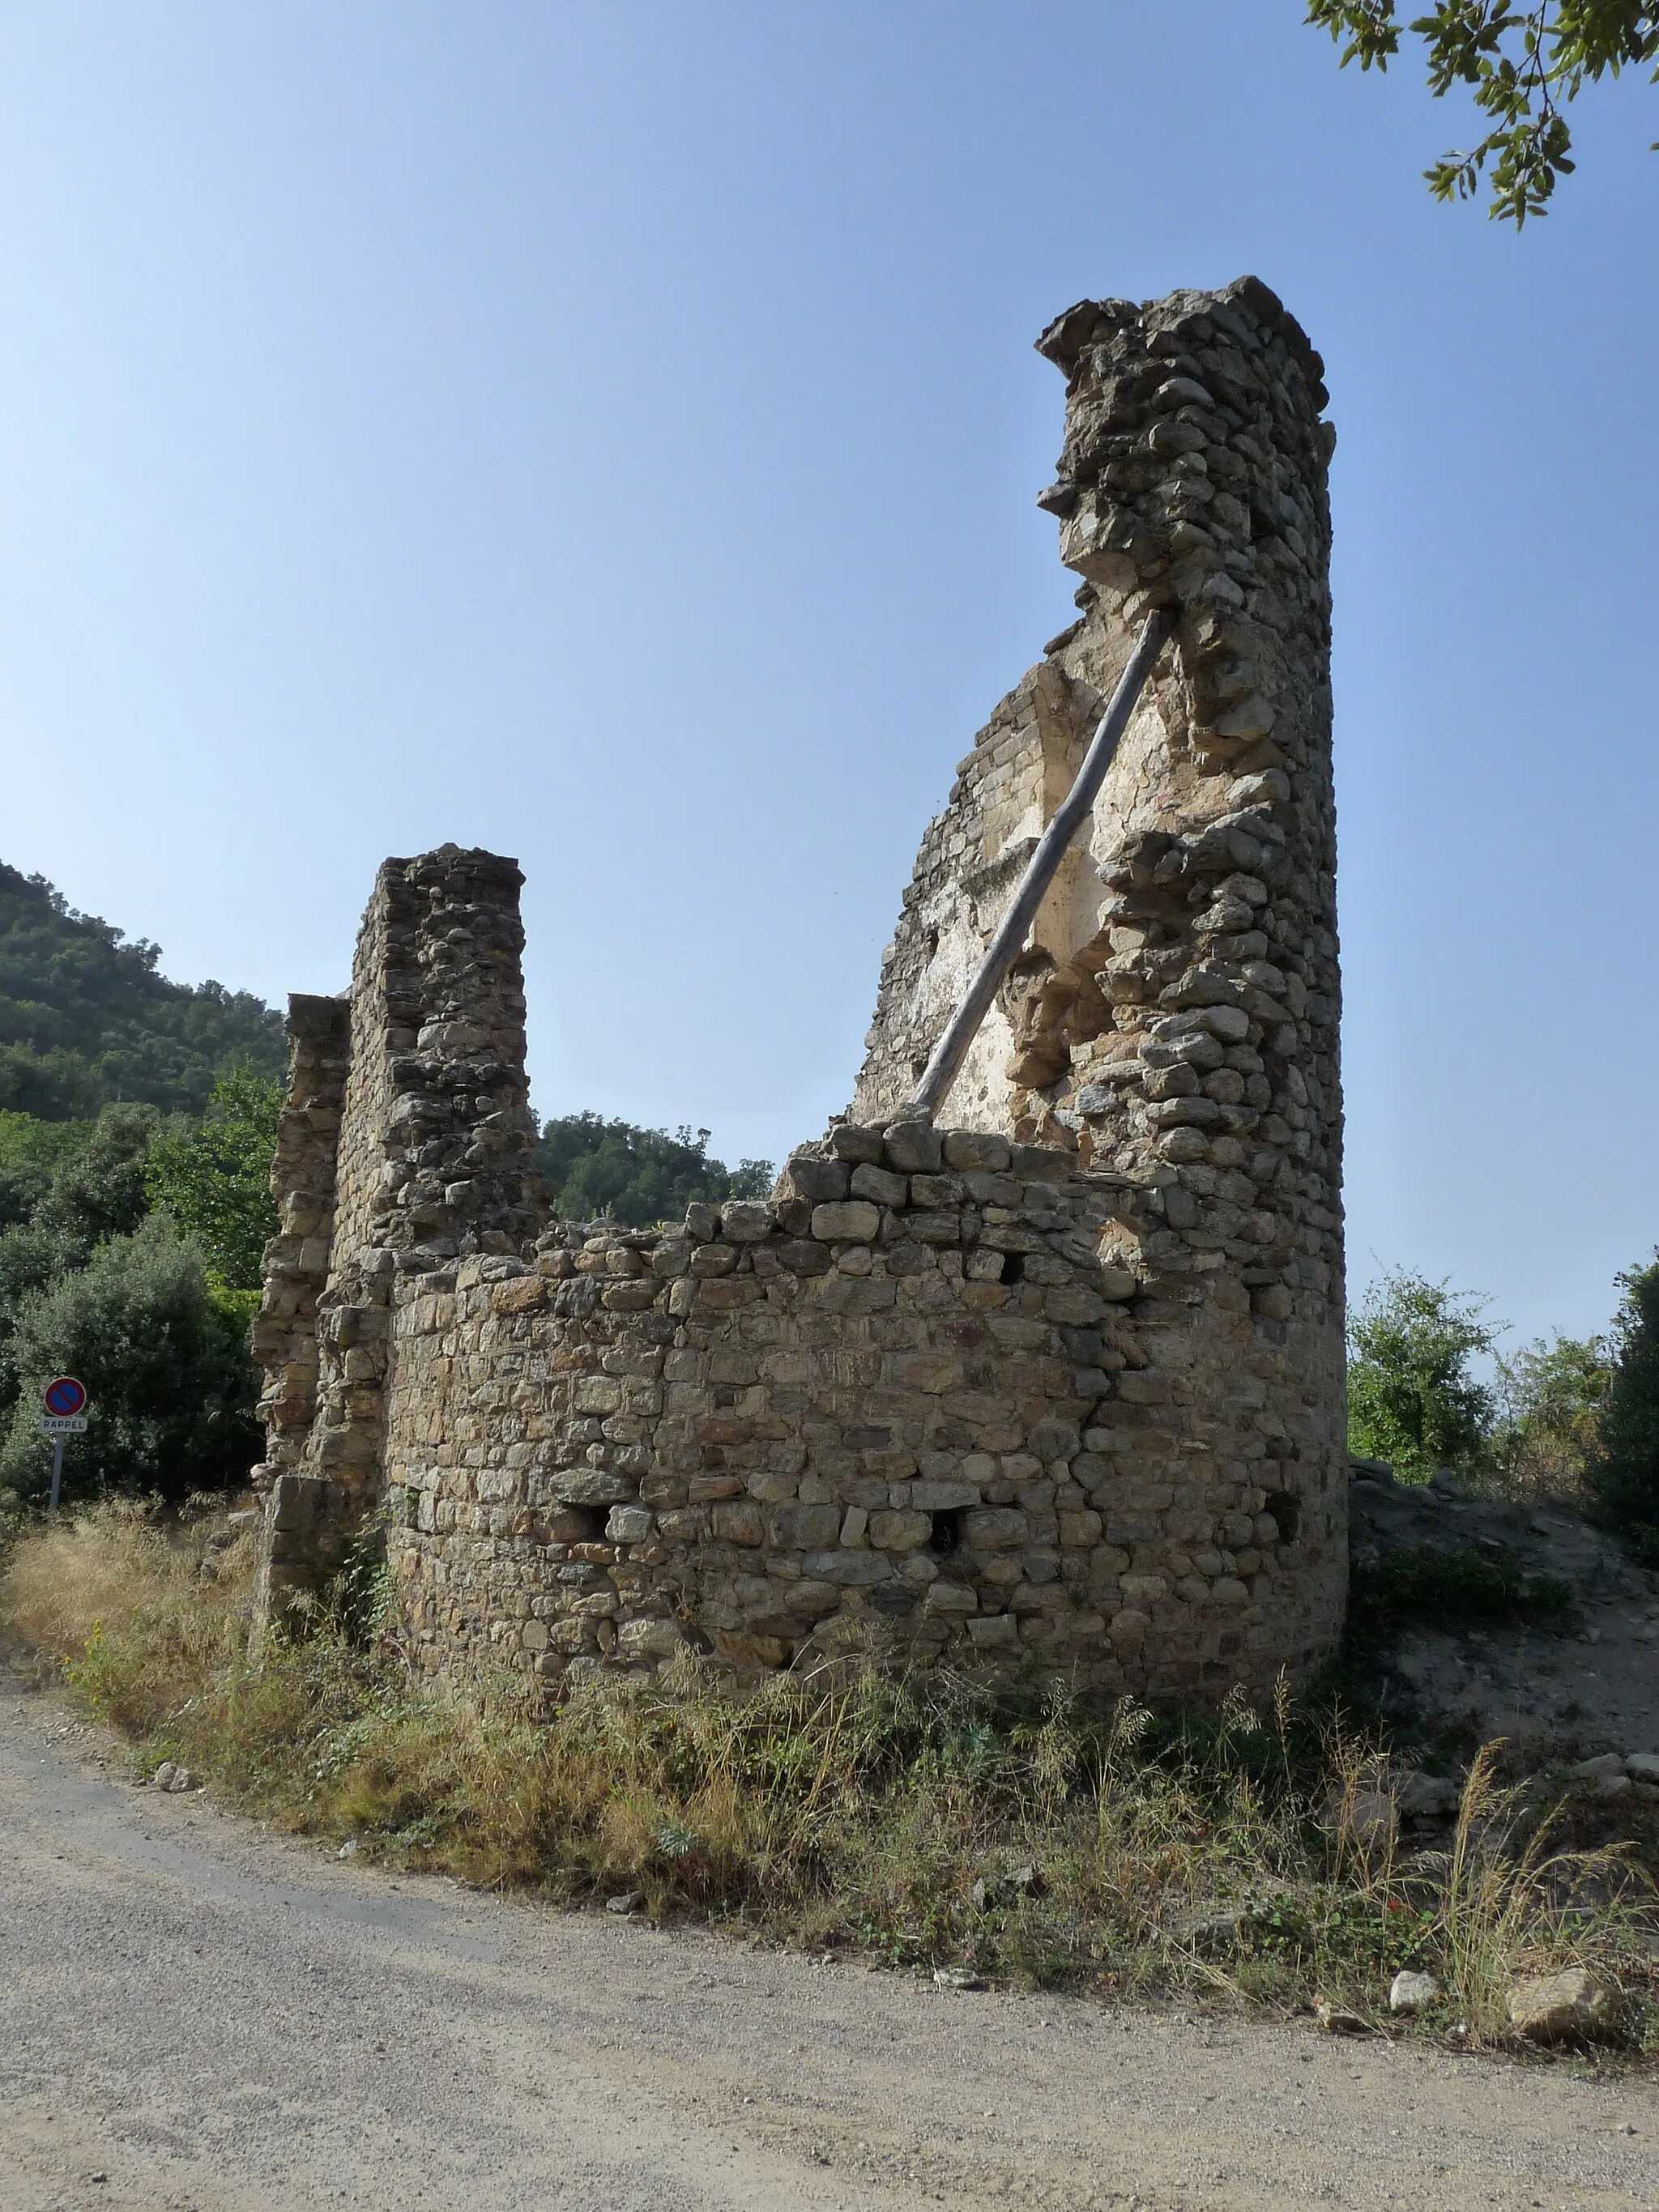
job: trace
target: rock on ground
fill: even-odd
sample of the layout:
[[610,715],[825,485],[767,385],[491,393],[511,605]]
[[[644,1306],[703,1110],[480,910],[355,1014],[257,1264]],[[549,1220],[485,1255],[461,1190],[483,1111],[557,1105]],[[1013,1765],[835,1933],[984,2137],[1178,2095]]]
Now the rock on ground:
[[1510,1995],[1508,2010],[1512,2025],[1528,2039],[1544,2045],[1594,2033],[1605,2020],[1610,2007],[1607,1990],[1589,1970],[1575,1966],[1547,1977],[1528,1978],[1517,1982]]

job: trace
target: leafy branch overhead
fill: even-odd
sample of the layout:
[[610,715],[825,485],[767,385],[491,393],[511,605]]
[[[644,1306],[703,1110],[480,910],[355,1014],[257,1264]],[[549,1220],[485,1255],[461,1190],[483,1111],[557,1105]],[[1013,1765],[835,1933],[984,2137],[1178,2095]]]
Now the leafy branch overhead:
[[[1492,216],[1522,225],[1528,216],[1543,214],[1559,179],[1575,168],[1565,111],[1586,83],[1659,58],[1659,8],[1632,0],[1547,0],[1535,7],[1512,9],[1494,0],[1442,0],[1431,12],[1412,20],[1407,27],[1426,43],[1429,88],[1437,99],[1458,84],[1470,87],[1476,108],[1492,127],[1469,150],[1447,152],[1425,173],[1434,196],[1443,201],[1475,198],[1483,173],[1489,178]],[[1327,30],[1342,48],[1341,63],[1382,71],[1399,50],[1401,30],[1393,0],[1309,0],[1307,22]]]

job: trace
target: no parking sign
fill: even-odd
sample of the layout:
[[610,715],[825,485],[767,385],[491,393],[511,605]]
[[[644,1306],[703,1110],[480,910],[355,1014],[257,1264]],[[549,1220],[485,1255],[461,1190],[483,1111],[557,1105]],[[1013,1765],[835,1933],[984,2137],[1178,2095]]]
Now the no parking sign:
[[88,1425],[86,1413],[88,1394],[83,1384],[75,1377],[62,1375],[47,1383],[44,1395],[45,1410],[40,1421],[41,1432],[53,1438],[53,1455],[49,1510],[55,1513],[60,1496],[64,1437],[84,1432]]

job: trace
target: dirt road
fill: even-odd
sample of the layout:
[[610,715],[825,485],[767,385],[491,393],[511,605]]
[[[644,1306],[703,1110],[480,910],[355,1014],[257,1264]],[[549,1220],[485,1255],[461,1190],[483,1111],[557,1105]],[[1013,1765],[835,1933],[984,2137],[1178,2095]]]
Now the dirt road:
[[1511,2068],[1324,2039],[1310,2029],[1248,2028],[1051,1998],[963,1992],[603,1917],[549,1915],[432,1880],[386,1877],[219,1814],[208,1797],[133,1790],[46,1701],[9,1689],[0,1704],[0,2209],[15,2212],[293,2212],[316,2205],[428,2212],[916,2212],[931,2205],[1259,2211],[1287,2207],[1659,2208],[1659,2091],[1650,2082],[1604,2086],[1558,2069]]

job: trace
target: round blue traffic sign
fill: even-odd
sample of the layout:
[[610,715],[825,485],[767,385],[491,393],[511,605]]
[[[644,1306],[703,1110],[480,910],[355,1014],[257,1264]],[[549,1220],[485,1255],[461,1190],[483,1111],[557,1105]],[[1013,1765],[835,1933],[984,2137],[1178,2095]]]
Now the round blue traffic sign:
[[45,1395],[46,1407],[49,1415],[58,1418],[73,1417],[82,1413],[87,1402],[88,1394],[83,1385],[76,1378],[60,1376],[47,1385]]

